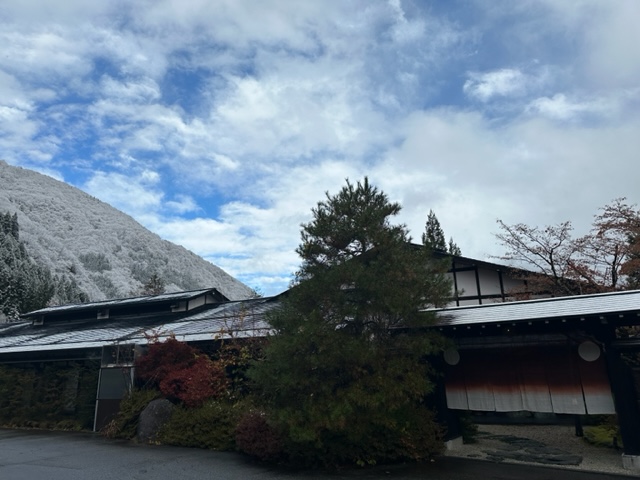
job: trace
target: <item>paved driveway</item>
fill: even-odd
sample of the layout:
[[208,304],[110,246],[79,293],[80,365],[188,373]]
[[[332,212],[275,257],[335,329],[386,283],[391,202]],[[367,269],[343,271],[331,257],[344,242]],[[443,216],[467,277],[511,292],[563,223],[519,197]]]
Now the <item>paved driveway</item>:
[[108,440],[96,434],[0,429],[0,480],[179,480],[290,479],[302,479],[307,480],[322,479],[343,480],[385,478],[399,480],[419,479],[442,480],[477,480],[481,479],[504,480],[602,480],[613,476],[540,467],[501,464],[463,459],[443,458],[431,464],[333,472],[309,471],[291,471],[257,465],[236,454],[175,447],[138,445],[128,442]]

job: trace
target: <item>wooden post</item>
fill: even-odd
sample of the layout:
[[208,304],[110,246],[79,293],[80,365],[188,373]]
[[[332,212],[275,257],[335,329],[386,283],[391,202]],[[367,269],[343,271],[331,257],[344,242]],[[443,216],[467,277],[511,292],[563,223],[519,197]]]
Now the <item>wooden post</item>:
[[584,435],[583,427],[582,423],[582,419],[580,415],[574,415],[575,429],[575,435],[578,437],[583,437]]
[[606,352],[607,367],[613,395],[616,412],[618,416],[618,422],[622,438],[624,454],[630,456],[640,456],[640,411],[638,399],[638,394],[635,387],[632,369],[622,360],[620,352],[616,349],[608,346]]

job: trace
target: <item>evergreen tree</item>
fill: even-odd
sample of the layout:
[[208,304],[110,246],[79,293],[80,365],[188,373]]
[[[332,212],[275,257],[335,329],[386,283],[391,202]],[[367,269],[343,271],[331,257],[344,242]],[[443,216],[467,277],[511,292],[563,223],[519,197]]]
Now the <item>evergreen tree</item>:
[[143,296],[147,296],[158,295],[165,293],[166,286],[164,281],[158,274],[154,272],[149,278],[147,282],[143,286],[139,293]]
[[24,243],[19,240],[19,230],[17,214],[0,214],[0,311],[6,318],[15,319],[22,313],[44,307],[52,297],[54,291],[54,287],[50,271],[46,268],[37,265],[28,254]]
[[17,242],[19,239],[19,231],[18,218],[15,212],[12,216],[8,211],[4,214],[0,214],[0,231],[5,235],[9,235],[13,237]]
[[250,374],[259,387],[272,420],[285,435],[288,455],[297,460],[330,464],[429,457],[441,447],[437,425],[423,401],[433,387],[428,377],[432,369],[425,357],[441,348],[439,338],[422,330],[433,318],[419,311],[421,307],[445,304],[450,293],[450,284],[445,277],[446,266],[433,260],[428,249],[411,247],[406,226],[391,224],[391,220],[401,209],[365,180],[354,185],[349,182],[335,197],[329,195],[313,209],[313,221],[302,226],[302,242],[297,251],[303,259],[295,283],[283,305],[269,320],[277,333],[271,340],[263,360],[255,365]]
[[461,255],[461,250],[458,245],[454,242],[452,237],[450,237],[449,243],[446,242],[444,232],[433,210],[430,210],[427,219],[425,226],[425,231],[422,235],[422,244],[431,249],[431,250],[458,256]]
[[[24,243],[20,241],[18,217],[7,212],[0,215],[0,313],[6,318],[13,320],[17,319],[20,314],[46,307],[59,296],[60,291],[67,288],[64,282],[53,276],[48,268],[37,264],[30,256]],[[76,284],[75,288],[76,292],[71,295],[74,299],[80,297],[87,301],[86,295],[79,291]]]
[[422,244],[429,247],[433,250],[445,252],[447,251],[447,247],[444,232],[433,210],[430,210],[427,219],[425,226],[425,231],[422,235]]
[[82,290],[80,288],[75,280],[66,276],[59,277],[54,275],[55,293],[51,301],[52,304],[57,305],[85,303],[89,301],[88,295]]
[[[9,223],[9,228],[8,233],[12,235],[15,239],[19,241],[20,240],[19,235],[19,227],[17,213],[14,213]],[[7,215],[9,215],[8,212]]]
[[455,256],[460,256],[462,255],[461,250],[458,245],[454,242],[452,237],[451,236],[449,241],[448,248],[448,253]]

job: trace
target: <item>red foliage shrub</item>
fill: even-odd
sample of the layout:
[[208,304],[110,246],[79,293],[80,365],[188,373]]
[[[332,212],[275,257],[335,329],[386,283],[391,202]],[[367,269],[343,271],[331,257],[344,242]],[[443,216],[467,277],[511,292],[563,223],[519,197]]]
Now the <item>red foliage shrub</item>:
[[255,457],[263,461],[275,461],[282,457],[284,449],[284,444],[281,436],[277,430],[269,424],[264,414],[257,412],[247,412],[240,420],[237,425],[235,435],[236,447],[242,452]]
[[170,337],[163,343],[153,343],[149,346],[148,353],[136,360],[136,373],[139,380],[145,383],[147,387],[158,388],[164,396],[171,400],[182,402],[186,407],[194,407],[201,406],[207,399],[219,396],[226,391],[228,383],[223,366],[214,363],[197,349]]
[[191,365],[185,368],[169,370],[164,378],[160,381],[159,386],[160,390],[167,398],[181,401],[186,407],[199,407],[208,399],[218,397],[226,390],[227,384],[227,380],[224,370],[210,360],[205,356],[199,356]]
[[154,388],[159,387],[159,383],[172,371],[185,369],[194,363],[200,351],[170,336],[165,342],[150,343],[147,353],[137,359],[135,365],[137,378],[149,387]]

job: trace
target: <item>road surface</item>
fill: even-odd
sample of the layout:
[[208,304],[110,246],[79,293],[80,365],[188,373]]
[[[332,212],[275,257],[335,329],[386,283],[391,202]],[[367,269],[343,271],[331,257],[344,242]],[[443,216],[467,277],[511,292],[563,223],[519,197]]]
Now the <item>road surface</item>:
[[382,478],[397,480],[421,479],[440,480],[601,480],[615,478],[624,479],[630,477],[522,465],[504,464],[454,458],[441,458],[430,464],[418,465],[398,465],[365,469],[350,469],[336,472],[314,471],[296,471],[257,464],[236,453],[220,452],[176,447],[140,445],[130,442],[109,440],[96,434],[82,433],[0,429],[0,480],[207,480],[288,479],[317,480],[321,479],[340,480],[364,480]]

